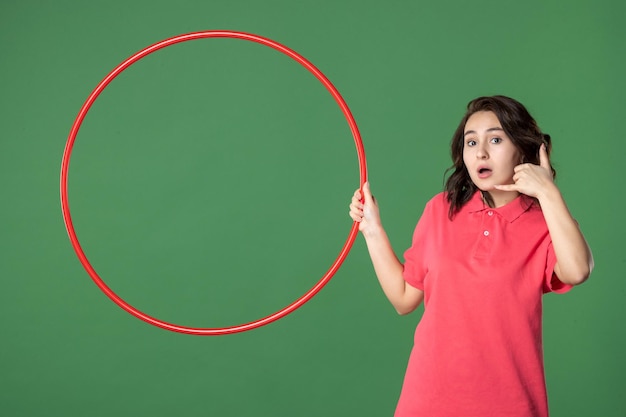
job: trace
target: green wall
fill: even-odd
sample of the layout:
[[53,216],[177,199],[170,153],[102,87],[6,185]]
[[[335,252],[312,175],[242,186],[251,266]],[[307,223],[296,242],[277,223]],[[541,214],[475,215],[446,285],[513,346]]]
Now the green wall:
[[[553,416],[626,416],[625,311],[624,199],[623,156],[626,152],[621,117],[625,109],[625,3],[617,1],[315,1],[29,1],[3,0],[0,5],[0,170],[2,182],[0,274],[0,414],[10,416],[392,416],[419,313],[398,317],[378,287],[361,236],[333,280],[305,306],[278,322],[250,332],[220,337],[201,337],[172,333],[146,324],[118,308],[95,286],[75,256],[64,228],[59,201],[59,173],[63,149],[76,114],[95,85],[122,60],[154,42],[183,33],[214,29],[242,30],[275,39],[304,55],[329,77],[347,101],[361,129],[373,191],[380,202],[384,220],[398,255],[405,251],[424,203],[442,188],[442,174],[449,164],[448,141],[469,100],[479,95],[506,94],[523,101],[553,139],[558,183],[594,250],[597,266],[590,281],[566,295],[545,296],[545,360]],[[76,231],[93,266],[116,293],[146,313],[177,324],[202,327],[229,326],[260,318],[292,302],[316,283],[336,257],[351,228],[347,205],[359,179],[355,145],[339,108],[318,81],[294,61],[267,47],[239,40],[207,39],[171,46],[133,65],[104,91],[87,116],[74,147],[68,188]]]

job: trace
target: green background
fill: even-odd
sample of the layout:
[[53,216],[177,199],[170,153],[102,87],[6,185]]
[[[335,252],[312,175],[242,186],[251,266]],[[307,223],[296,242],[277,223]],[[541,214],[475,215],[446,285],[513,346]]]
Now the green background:
[[[442,188],[443,174],[449,163],[449,140],[469,100],[480,95],[507,94],[523,102],[554,141],[553,161],[561,190],[592,247],[597,266],[589,281],[566,295],[545,296],[545,358],[552,416],[626,416],[625,314],[624,195],[623,167],[626,54],[624,1],[308,1],[3,1],[0,5],[0,168],[2,187],[0,326],[0,414],[8,416],[389,416],[393,413],[419,313],[399,318],[380,291],[361,236],[333,280],[305,306],[285,318],[254,331],[227,336],[201,337],[169,332],[144,323],[117,307],[96,287],[78,261],[64,229],[59,200],[59,172],[65,141],[80,107],[97,83],[122,60],[158,40],[193,31],[227,29],[255,33],[281,42],[308,58],[335,84],[349,105],[363,134],[371,183],[397,254],[404,252],[425,202]],[[341,111],[320,83],[295,61],[265,46],[234,39],[204,39],[168,47],[136,63],[110,84],[87,114],[72,154],[69,190],[74,225],[86,254],[106,283],[127,302],[157,318],[186,326],[221,327],[252,321],[284,307],[313,286],[335,259],[349,232],[348,202],[359,181],[355,144]]]

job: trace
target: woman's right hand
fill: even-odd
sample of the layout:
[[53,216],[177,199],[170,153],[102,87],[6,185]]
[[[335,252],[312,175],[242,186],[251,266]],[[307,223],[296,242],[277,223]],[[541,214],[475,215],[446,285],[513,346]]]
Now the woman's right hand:
[[366,237],[374,233],[382,228],[378,206],[376,200],[372,195],[369,186],[369,182],[366,182],[363,186],[363,197],[361,194],[360,190],[356,190],[351,200],[349,216],[355,221],[359,223],[359,229]]
[[354,193],[350,206],[350,217],[359,224],[359,229],[365,237],[369,253],[378,279],[385,294],[399,314],[407,314],[415,310],[422,301],[424,295],[423,291],[409,285],[403,278],[403,266],[396,256],[381,223],[377,202],[370,192],[369,183],[363,184],[363,202],[359,189]]

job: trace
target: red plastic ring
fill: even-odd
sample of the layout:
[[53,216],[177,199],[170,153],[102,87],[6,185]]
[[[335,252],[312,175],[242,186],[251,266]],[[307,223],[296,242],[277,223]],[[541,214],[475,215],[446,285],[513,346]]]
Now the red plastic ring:
[[271,47],[294,59],[312,73],[329,91],[340,107],[350,127],[357,149],[360,174],[360,187],[367,181],[367,174],[365,153],[358,127],[346,103],[338,91],[323,73],[301,55],[281,44],[270,39],[247,33],[232,31],[203,31],[180,35],[156,43],[136,53],[121,63],[102,80],[89,96],[78,113],[67,140],[62,160],[60,186],[62,211],[66,228],[72,245],[81,263],[92,279],[103,292],[120,307],[134,316],[152,325],[171,331],[196,335],[226,335],[251,330],[275,321],[291,313],[306,303],[327,284],[346,258],[358,234],[358,223],[354,222],[347,239],[337,258],[325,274],[309,291],[292,303],[275,313],[260,319],[240,325],[217,328],[197,328],[171,324],[150,316],[138,310],[123,300],[108,287],[93,268],[82,249],[73,226],[68,200],[67,189],[68,172],[71,154],[78,131],[89,109],[100,94],[113,79],[135,62],[160,49],[182,42],[205,38],[235,38],[254,42]]

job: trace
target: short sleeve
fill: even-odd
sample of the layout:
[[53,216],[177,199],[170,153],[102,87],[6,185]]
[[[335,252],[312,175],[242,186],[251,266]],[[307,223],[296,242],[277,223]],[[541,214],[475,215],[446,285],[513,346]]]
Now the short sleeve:
[[543,292],[546,293],[550,292],[561,293],[565,293],[572,289],[572,285],[563,283],[559,279],[554,271],[556,264],[556,257],[553,246],[552,242],[550,242],[548,248],[548,252],[546,265],[544,277],[544,285]]
[[429,234],[429,230],[432,226],[432,215],[433,217],[432,201],[426,205],[413,234],[412,243],[411,247],[405,251],[404,256],[405,263],[404,264],[403,277],[406,282],[417,289],[424,290],[424,279],[428,270],[426,263],[428,257],[426,253],[427,245],[426,247],[427,237]]

